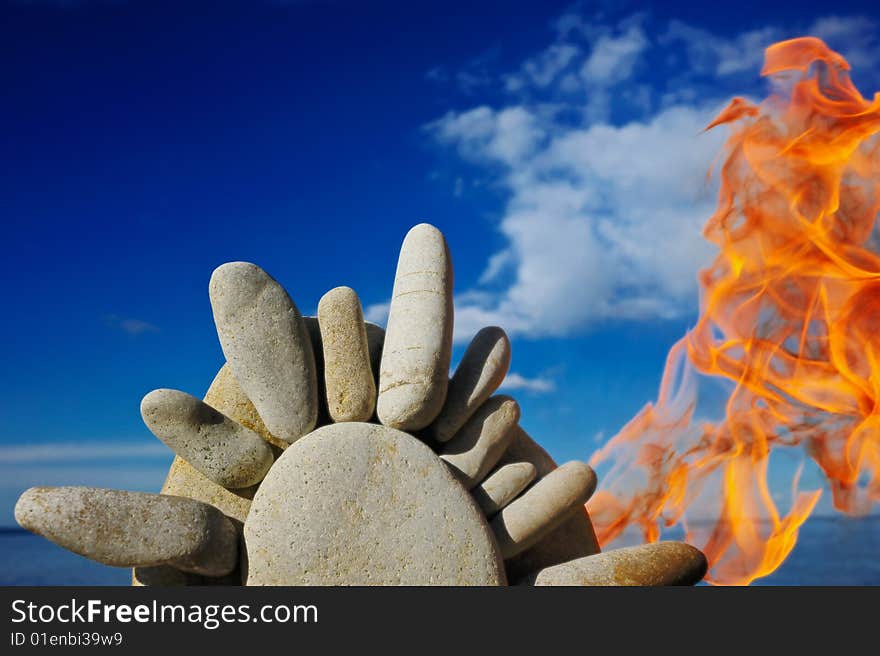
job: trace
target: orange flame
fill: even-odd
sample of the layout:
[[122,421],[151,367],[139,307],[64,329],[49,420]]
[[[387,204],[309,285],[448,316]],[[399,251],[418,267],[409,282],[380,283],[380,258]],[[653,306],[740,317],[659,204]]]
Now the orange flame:
[[[718,584],[746,584],[777,569],[795,546],[799,529],[817,503],[822,490],[798,491],[799,469],[790,475],[793,501],[787,513],[781,516],[767,481],[770,456],[773,450],[801,445],[828,479],[835,509],[854,514],[866,513],[880,497],[880,259],[871,237],[880,207],[880,95],[868,102],[849,80],[847,61],[814,37],[779,42],[767,49],[762,75],[770,76],[776,90],[760,106],[735,98],[707,129],[726,123],[731,129],[721,170],[718,206],[703,231],[720,250],[712,266],[700,272],[700,315],[696,326],[670,350],[656,404],[648,404],[590,462],[611,464],[605,487],[588,503],[601,543],[610,542],[630,526],[639,527],[646,541],[658,540],[662,527],[682,524],[688,541],[704,549],[711,566],[708,581]],[[698,420],[697,374],[728,383],[724,417],[718,423]],[[712,517],[711,521],[687,521],[687,512]]]

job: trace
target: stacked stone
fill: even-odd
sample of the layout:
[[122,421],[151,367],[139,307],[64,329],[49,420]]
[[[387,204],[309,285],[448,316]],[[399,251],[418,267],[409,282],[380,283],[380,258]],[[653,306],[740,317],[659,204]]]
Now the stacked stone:
[[350,287],[336,287],[319,300],[317,318],[303,317],[282,286],[258,266],[240,261],[221,265],[210,278],[209,294],[225,363],[202,401],[177,390],[159,389],[145,396],[140,409],[146,425],[177,454],[160,495],[80,488],[35,488],[22,495],[15,512],[20,524],[73,551],[110,565],[132,567],[137,584],[168,585],[244,582],[250,585],[425,584],[646,585],[694,583],[705,574],[705,560],[697,550],[673,542],[601,554],[584,505],[596,487],[596,476],[587,464],[572,461],[560,467],[519,427],[520,407],[513,398],[495,394],[509,371],[511,344],[501,328],[488,327],[477,333],[450,379],[453,324],[453,270],[447,242],[435,227],[421,223],[406,235],[398,262],[386,331],[364,321],[360,300]]

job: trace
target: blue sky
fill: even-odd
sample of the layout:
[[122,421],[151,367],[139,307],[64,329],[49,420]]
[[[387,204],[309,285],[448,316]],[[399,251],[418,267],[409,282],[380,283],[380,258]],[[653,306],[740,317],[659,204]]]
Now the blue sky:
[[759,74],[763,48],[778,39],[810,34],[823,37],[854,64],[853,80],[867,94],[880,87],[880,13],[874,3],[800,3],[795,14],[779,3],[731,3],[706,9],[705,2],[621,3],[538,3],[182,2],[7,1],[0,10],[2,161],[0,191],[4,252],[0,265],[6,311],[0,330],[0,525],[10,524],[13,500],[27,485],[71,483],[158,490],[171,457],[139,420],[139,399],[154,387],[173,387],[201,395],[222,362],[207,295],[209,273],[225,260],[253,260],[283,283],[304,313],[312,314],[322,293],[342,283],[355,287],[370,317],[382,321],[401,239],[411,225],[426,220],[443,229],[452,250],[456,275],[457,357],[478,327],[496,322],[511,332],[515,352],[508,387],[523,405],[523,424],[558,460],[585,459],[655,394],[667,349],[694,321],[697,302],[695,273],[713,255],[699,233],[714,204],[714,189],[704,178],[724,135],[699,131],[732,95],[762,96]]

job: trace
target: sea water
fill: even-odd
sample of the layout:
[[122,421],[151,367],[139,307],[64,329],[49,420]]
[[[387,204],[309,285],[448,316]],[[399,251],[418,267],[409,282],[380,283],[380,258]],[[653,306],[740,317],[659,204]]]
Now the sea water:
[[[798,543],[789,557],[777,571],[755,583],[759,585],[880,585],[880,515],[856,519],[841,516],[837,517],[816,517],[809,519],[801,529]],[[44,539],[16,529],[0,530],[0,585],[131,585],[131,574],[129,569],[103,566],[66,551]]]

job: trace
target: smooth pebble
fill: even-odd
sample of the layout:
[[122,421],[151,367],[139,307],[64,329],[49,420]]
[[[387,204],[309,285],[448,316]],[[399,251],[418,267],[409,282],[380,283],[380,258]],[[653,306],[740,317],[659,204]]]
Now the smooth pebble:
[[185,571],[212,576],[222,576],[234,570],[238,563],[238,530],[218,509],[188,498],[88,487],[36,487],[24,491],[15,507],[15,518],[21,526],[73,552],[106,565],[125,567],[146,567],[168,564]]
[[366,422],[373,416],[376,400],[376,386],[371,366],[367,334],[363,319],[361,304],[355,292],[350,287],[338,287],[324,294],[318,305],[318,317],[322,346],[326,402],[330,418],[335,422]]
[[275,458],[269,444],[256,433],[231,419],[202,401],[186,393],[170,389],[157,389],[146,395],[141,404],[141,413],[144,421],[153,434],[212,481],[227,488],[239,488],[251,486],[262,480]]
[[244,262],[232,262],[220,266],[213,273],[209,286],[209,293],[218,335],[226,359],[239,385],[257,409],[259,415],[273,435],[289,444],[315,428],[318,412],[318,396],[316,366],[310,338],[298,309],[280,284],[256,265]]
[[446,399],[452,345],[453,313],[452,295],[453,287],[452,263],[444,237],[436,227],[420,223],[409,231],[401,248],[391,300],[381,363],[377,413],[381,424],[408,432],[423,429],[437,417]]
[[481,329],[473,339],[469,345],[449,382],[447,396],[442,410],[427,432],[438,442],[445,442],[453,438],[467,421],[498,388],[506,376],[511,361],[511,349],[509,340],[506,334],[501,328],[492,326]]
[[508,445],[513,434],[512,429],[516,426],[520,416],[520,409],[518,403],[510,397],[499,395],[487,400],[464,425],[453,439],[444,445],[440,457],[452,468],[453,472],[463,485],[469,490],[481,482],[486,475],[496,464]]

